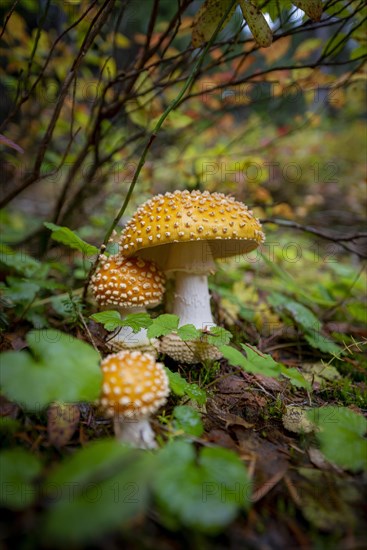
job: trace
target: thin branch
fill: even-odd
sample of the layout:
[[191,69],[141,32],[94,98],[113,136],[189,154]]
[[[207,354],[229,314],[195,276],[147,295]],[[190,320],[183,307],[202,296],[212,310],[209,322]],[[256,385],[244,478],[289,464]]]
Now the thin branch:
[[279,226],[298,230],[312,234],[329,241],[334,242],[349,252],[353,253],[364,259],[367,259],[367,254],[354,249],[345,244],[347,242],[354,242],[360,239],[367,239],[367,232],[358,232],[345,236],[332,234],[311,226],[303,225],[292,221],[274,218],[275,219],[264,219],[260,220],[262,224],[275,224]]
[[6,29],[7,25],[8,22],[17,6],[17,5],[19,2],[19,0],[15,0],[14,4],[12,6],[6,16],[4,22],[3,27],[0,34],[0,39],[1,39]]

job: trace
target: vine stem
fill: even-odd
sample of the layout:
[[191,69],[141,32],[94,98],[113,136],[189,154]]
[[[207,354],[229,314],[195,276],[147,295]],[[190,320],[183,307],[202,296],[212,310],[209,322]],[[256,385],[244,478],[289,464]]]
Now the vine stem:
[[112,234],[126,210],[143,166],[144,166],[147,154],[164,122],[170,113],[175,110],[180,103],[186,92],[190,89],[201,66],[209,50],[236,1],[237,0],[233,0],[218,24],[213,34],[200,54],[197,59],[190,74],[184,84],[182,89],[176,98],[170,103],[157,122],[145,146],[134,174],[124,201],[121,207],[105,235],[104,240],[99,250],[97,257],[90,270],[84,287],[83,300],[85,300],[91,278],[97,267],[101,255],[105,250]]

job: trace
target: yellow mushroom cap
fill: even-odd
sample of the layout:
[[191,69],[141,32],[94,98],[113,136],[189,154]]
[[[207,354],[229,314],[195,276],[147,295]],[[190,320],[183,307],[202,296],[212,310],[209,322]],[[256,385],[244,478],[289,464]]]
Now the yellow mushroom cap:
[[185,190],[156,196],[141,205],[126,226],[120,238],[120,249],[122,254],[129,256],[145,249],[164,245],[194,241],[209,241],[213,258],[223,258],[251,251],[264,241],[265,237],[259,221],[247,206],[224,194]]
[[102,306],[109,304],[116,305],[120,307],[150,306],[159,304],[162,300],[165,288],[165,276],[153,262],[136,258],[125,258],[115,255],[108,257],[104,256],[91,280],[91,287],[96,300]]
[[138,351],[130,351],[124,350],[114,354],[108,355],[101,363],[103,378],[102,392],[100,402],[107,415],[112,416],[116,415],[137,420],[141,419],[154,413],[165,403],[169,390],[168,378],[162,363],[156,363],[152,355]]

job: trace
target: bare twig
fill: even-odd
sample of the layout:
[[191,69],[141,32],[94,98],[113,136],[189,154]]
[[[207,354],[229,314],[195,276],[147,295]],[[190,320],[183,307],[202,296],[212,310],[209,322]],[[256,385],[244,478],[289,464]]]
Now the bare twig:
[[19,0],[15,0],[15,1],[11,7],[4,20],[4,21],[3,27],[0,33],[0,39],[1,39],[6,29],[8,21],[9,21],[11,17],[19,2]]
[[342,235],[336,235],[311,226],[303,225],[292,221],[274,218],[275,219],[262,219],[260,220],[262,224],[275,224],[279,226],[297,230],[313,234],[323,239],[336,243],[349,252],[354,253],[362,258],[367,258],[367,254],[354,249],[345,244],[347,242],[353,242],[367,238],[367,232],[359,232],[344,236]]

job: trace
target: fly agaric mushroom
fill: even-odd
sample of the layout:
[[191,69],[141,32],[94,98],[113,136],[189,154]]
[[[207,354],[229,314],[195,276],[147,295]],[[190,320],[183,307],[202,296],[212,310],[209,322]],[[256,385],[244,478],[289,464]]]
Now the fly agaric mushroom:
[[[91,287],[96,300],[100,306],[116,306],[123,318],[132,313],[145,312],[147,307],[153,307],[162,302],[165,288],[165,279],[164,275],[153,262],[133,257],[128,259],[115,255],[110,257],[102,256],[101,261],[91,281]],[[122,327],[108,343],[112,351],[117,351],[121,349],[131,348],[150,351],[155,350],[148,338],[146,329],[142,329],[135,335],[130,327]]]
[[149,417],[154,413],[164,404],[169,393],[168,379],[163,364],[155,362],[153,354],[124,350],[117,353],[108,355],[101,363],[103,379],[102,392],[100,403],[107,416],[113,417],[115,434],[119,440],[140,448],[150,449],[156,447],[154,433],[149,423]]
[[[214,259],[225,258],[253,251],[265,238],[260,222],[245,205],[224,194],[185,190],[156,196],[140,206],[121,234],[120,243],[122,253],[126,256],[135,255],[144,259],[154,260],[164,271],[175,273],[175,292],[172,312],[180,317],[180,326],[189,323],[202,330],[215,324],[211,312],[207,276],[215,271]],[[217,348],[202,341],[183,342],[175,335],[169,335],[163,338],[161,350],[177,360],[193,363],[209,358],[220,358]]]

